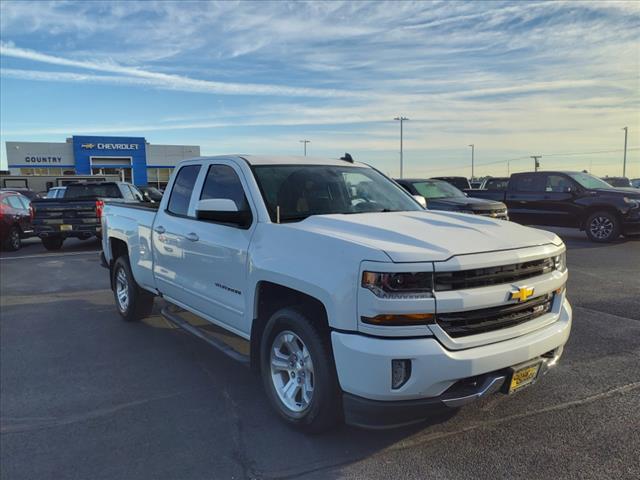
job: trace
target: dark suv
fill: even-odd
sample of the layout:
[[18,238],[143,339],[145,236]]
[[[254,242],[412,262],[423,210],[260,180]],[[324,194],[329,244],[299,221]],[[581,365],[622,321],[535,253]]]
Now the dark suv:
[[33,212],[28,198],[16,192],[15,191],[0,191],[0,243],[4,249],[14,251],[21,248],[21,239],[33,234],[33,228],[32,224]]

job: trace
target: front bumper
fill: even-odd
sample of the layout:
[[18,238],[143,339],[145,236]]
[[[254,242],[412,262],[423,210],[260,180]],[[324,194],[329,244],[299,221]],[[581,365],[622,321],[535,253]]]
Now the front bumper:
[[[390,426],[417,421],[427,416],[431,410],[446,409],[468,403],[447,401],[461,398],[456,385],[477,379],[479,387],[483,385],[482,376],[501,376],[508,368],[539,358],[554,358],[554,362],[544,360],[545,366],[555,364],[569,336],[572,319],[571,306],[565,297],[556,321],[542,328],[515,338],[477,347],[454,351],[446,349],[436,338],[416,338],[404,339],[380,338],[355,334],[332,332],[332,344],[340,385],[344,393],[345,415],[347,422],[362,425],[372,425],[366,419],[370,417],[380,423],[380,416],[388,415],[391,424],[383,420],[384,426]],[[403,386],[395,390],[391,388],[391,359],[411,359],[411,376]],[[461,395],[471,401],[501,388],[494,381],[490,389],[478,396],[481,389],[468,395]]]

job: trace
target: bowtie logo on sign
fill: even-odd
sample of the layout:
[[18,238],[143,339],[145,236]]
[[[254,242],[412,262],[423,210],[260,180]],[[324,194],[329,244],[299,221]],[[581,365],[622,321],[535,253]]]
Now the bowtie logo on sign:
[[86,143],[81,145],[81,148],[86,149],[93,149],[95,146],[95,144],[90,143]]

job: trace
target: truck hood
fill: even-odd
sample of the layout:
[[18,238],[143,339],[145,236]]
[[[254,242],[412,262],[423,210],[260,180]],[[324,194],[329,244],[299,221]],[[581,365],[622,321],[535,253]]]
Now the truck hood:
[[531,247],[551,243],[559,246],[563,243],[558,236],[550,232],[529,228],[510,222],[478,216],[441,211],[415,211],[413,212],[401,212],[323,215],[312,216],[300,222],[289,224],[290,227],[342,239],[384,251],[393,262],[414,262],[443,261],[458,255]]

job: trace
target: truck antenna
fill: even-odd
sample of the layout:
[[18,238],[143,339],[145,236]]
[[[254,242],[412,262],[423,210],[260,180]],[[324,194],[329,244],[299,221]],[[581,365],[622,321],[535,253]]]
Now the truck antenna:
[[351,155],[350,154],[345,152],[344,156],[339,158],[341,159],[339,160],[347,161],[345,162],[353,163],[354,161]]

